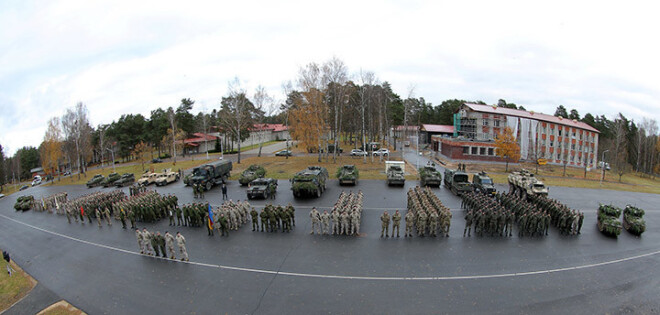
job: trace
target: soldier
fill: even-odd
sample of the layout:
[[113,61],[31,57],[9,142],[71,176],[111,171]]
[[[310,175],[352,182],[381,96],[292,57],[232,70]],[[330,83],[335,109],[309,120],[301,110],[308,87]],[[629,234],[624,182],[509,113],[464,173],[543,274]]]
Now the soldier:
[[340,233],[340,215],[338,210],[337,209],[333,209],[331,215],[333,225],[332,228],[332,234],[335,235],[339,235]]
[[220,213],[220,215],[218,219],[218,221],[220,225],[221,236],[228,236],[229,226],[226,216],[225,217],[223,213]]
[[384,231],[385,233],[385,237],[389,237],[389,229],[390,217],[387,211],[384,211],[380,218],[382,223],[381,226],[382,226],[381,231],[381,239],[383,236]]
[[170,255],[170,259],[176,259],[174,253],[175,252],[174,247],[175,238],[167,231],[166,231],[164,236],[168,251],[169,251]]
[[399,228],[401,219],[401,215],[399,212],[399,210],[396,210],[394,214],[392,216],[392,233],[394,237],[394,232],[396,229],[396,237],[399,237]]
[[342,211],[340,215],[340,234],[343,235],[348,235],[350,232],[349,224],[350,218],[347,212],[346,211]]
[[204,199],[205,199],[205,190],[204,186],[200,183],[199,186],[199,190],[198,194],[199,198]]
[[252,209],[250,212],[251,217],[252,221],[252,226],[253,230],[252,231],[258,230],[259,228],[259,221],[258,223],[259,218],[259,214],[255,209],[253,206]]
[[97,220],[98,225],[99,229],[101,226],[102,228],[101,219],[102,221],[101,212],[98,207],[95,211],[95,213]]
[[[583,223],[584,219],[584,215],[581,211],[579,214],[578,224],[577,233],[577,234],[581,234],[581,230]],[[546,234],[547,236],[547,231]]]
[[125,213],[122,207],[119,211],[119,214],[120,220],[122,224],[122,228],[125,229],[126,229]]
[[142,232],[138,229],[136,231],[136,236],[138,244],[140,250],[140,254],[145,254],[144,239]]
[[425,236],[425,232],[427,223],[428,216],[424,210],[421,210],[418,215],[417,224],[417,228],[418,236],[422,236],[421,237]]
[[329,234],[330,224],[330,215],[327,210],[324,210],[323,214],[321,214],[322,232],[325,236],[325,234]]
[[160,250],[162,257],[167,258],[166,247],[166,242],[165,238],[161,235],[159,231],[157,231],[155,237],[157,245],[160,249]]
[[65,208],[64,211],[65,213],[69,224],[71,224],[71,214],[69,209],[67,208]]
[[407,211],[406,215],[405,216],[405,224],[406,222],[405,235],[403,236],[407,237],[409,236],[411,237],[413,236],[412,232],[414,223],[414,213],[413,215],[412,211]]
[[145,254],[152,256],[153,256],[151,238],[152,240],[152,236],[150,232],[145,228],[143,228],[142,234],[143,238],[143,242],[145,250],[144,249]]
[[289,212],[283,209],[282,208],[280,216],[282,221],[282,225],[283,231],[290,232],[291,227],[290,224]]
[[312,223],[312,229],[310,233],[310,234],[314,234],[315,230],[320,230],[320,226],[319,225],[321,220],[320,215],[318,211],[314,206],[313,208],[310,212],[310,216]]
[[295,227],[295,209],[290,202],[287,206],[287,209],[289,209],[291,219],[293,227],[294,225]]
[[271,199],[275,199],[276,195],[276,186],[275,184],[271,184],[269,185],[270,193],[270,197]]
[[168,206],[167,209],[169,220],[169,226],[175,226],[175,211],[173,211],[172,206]]
[[105,207],[104,214],[106,221],[109,227],[110,226],[112,225],[110,218],[111,217],[110,212],[108,208],[109,207]]
[[223,182],[222,185],[221,189],[222,191],[222,198],[223,200],[227,200],[228,199],[227,194],[227,188],[226,183]]
[[135,226],[136,221],[135,214],[132,210],[129,210],[128,215],[128,217],[131,223],[131,227],[132,229],[136,229],[136,224]]
[[211,220],[208,213],[209,212],[205,213],[204,219],[205,225],[207,229],[207,235],[209,236],[213,236],[214,234],[213,229],[214,231],[213,224],[209,221]]
[[360,221],[360,217],[359,212],[354,210],[351,214],[351,235],[359,235]]
[[472,210],[468,210],[465,217],[466,222],[463,235],[465,238],[466,231],[468,235],[468,237],[470,237],[473,218],[473,215]]
[[178,205],[175,206],[175,210],[177,221],[177,226],[179,226],[181,225],[183,220],[182,219],[182,211],[179,207]]
[[179,233],[181,232],[177,232],[176,238],[177,244],[179,248],[182,257],[181,260],[184,261],[189,261],[188,255],[187,252],[185,245],[185,238]]
[[267,232],[268,230],[267,224],[268,222],[268,213],[266,210],[266,208],[265,208],[263,209],[262,209],[260,214],[261,224],[261,232],[263,232],[265,228]]
[[430,215],[429,216],[429,236],[434,237],[436,237],[436,232],[438,227],[439,217],[436,211],[431,211]]
[[152,247],[156,257],[160,256],[159,246],[159,242],[158,238],[156,234],[151,234],[150,241],[150,243]]

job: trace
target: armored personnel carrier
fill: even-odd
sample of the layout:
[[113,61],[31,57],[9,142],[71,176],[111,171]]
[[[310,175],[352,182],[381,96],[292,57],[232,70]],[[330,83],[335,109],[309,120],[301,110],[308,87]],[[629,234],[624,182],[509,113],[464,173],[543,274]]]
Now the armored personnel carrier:
[[389,185],[397,185],[404,186],[405,182],[404,162],[400,161],[386,161],[386,165],[387,183]]
[[509,191],[514,193],[518,196],[523,199],[528,199],[529,196],[537,195],[538,196],[544,195],[547,196],[549,189],[545,186],[543,182],[537,179],[533,174],[523,168],[520,172],[513,172],[508,175]]
[[87,182],[86,185],[89,188],[100,186],[104,180],[104,176],[100,174],[97,174]]
[[22,196],[18,197],[14,206],[15,211],[26,211],[31,209],[34,205],[34,198],[31,194],[26,196]]
[[258,165],[254,164],[252,165],[251,165],[246,169],[242,172],[239,178],[239,182],[242,186],[246,186],[247,185],[254,180],[258,178],[262,178],[266,175],[266,171],[263,166]]
[[309,166],[308,168],[297,173],[294,176],[291,180],[292,186],[291,188],[293,192],[294,197],[300,197],[304,195],[313,195],[320,198],[326,187],[326,182],[328,178],[328,173],[326,168],[318,166]]
[[133,173],[124,173],[119,180],[115,181],[114,184],[117,187],[122,187],[132,185],[135,181],[135,177]]
[[645,213],[644,210],[638,208],[630,205],[628,205],[624,208],[623,215],[623,227],[629,232],[633,234],[638,236],[642,234],[645,230],[646,226],[645,225],[645,221],[643,217]]
[[442,183],[442,174],[438,171],[436,169],[433,165],[427,165],[419,168],[420,182],[420,186],[424,187],[425,186],[437,186],[439,187]]
[[607,235],[617,237],[621,233],[622,225],[619,219],[621,213],[621,209],[610,205],[606,205],[600,204],[598,210],[597,224],[599,231]]
[[262,197],[266,199],[270,198],[276,191],[278,183],[276,179],[268,178],[258,178],[249,183],[249,186],[246,192],[247,194],[247,199],[252,199],[256,197]]
[[344,165],[338,168],[337,171],[336,176],[339,181],[339,185],[349,184],[356,185],[359,177],[359,172],[355,165]]
[[444,177],[444,185],[455,195],[461,195],[472,191],[472,186],[469,181],[469,177],[467,173],[459,169],[455,170],[450,169],[446,167]]
[[114,182],[120,179],[121,177],[122,176],[118,173],[115,172],[111,173],[104,179],[102,183],[103,187],[108,187],[113,186]]

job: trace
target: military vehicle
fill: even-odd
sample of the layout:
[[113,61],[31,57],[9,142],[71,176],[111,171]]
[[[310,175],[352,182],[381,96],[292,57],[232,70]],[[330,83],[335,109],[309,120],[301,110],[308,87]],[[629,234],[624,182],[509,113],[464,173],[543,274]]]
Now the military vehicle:
[[191,185],[192,183],[192,177],[194,173],[197,168],[194,168],[192,172],[184,176],[183,181],[184,185],[187,186]]
[[294,197],[299,197],[306,194],[311,195],[315,195],[316,197],[320,197],[326,188],[326,182],[329,176],[326,168],[318,166],[309,166],[308,168],[297,173],[294,176],[291,180],[292,186],[291,188],[293,192]]
[[482,171],[482,172],[473,175],[472,186],[474,191],[479,193],[483,193],[489,195],[495,195],[496,192],[493,181],[487,174],[487,173]]
[[143,186],[147,186],[151,184],[155,183],[158,176],[158,173],[150,172],[145,172],[137,182],[137,184]]
[[25,195],[27,196],[22,196],[18,197],[14,206],[15,211],[26,211],[31,209],[34,205],[34,197],[31,195]]
[[233,166],[231,160],[221,160],[206,164],[194,169],[193,174],[191,180],[193,184],[201,184],[204,189],[208,191],[215,185],[218,185],[226,181],[229,176]]
[[154,183],[158,186],[164,186],[177,181],[179,180],[179,174],[176,172],[172,172],[171,169],[166,169],[161,173],[159,173]]
[[419,169],[420,182],[420,186],[424,187],[425,186],[435,186],[439,187],[442,183],[442,174],[436,169],[434,165],[429,164],[420,168]]
[[600,204],[598,210],[597,224],[599,231],[607,235],[617,237],[621,232],[622,226],[621,222],[619,218],[621,214],[621,209],[610,205],[606,205]]
[[256,197],[262,197],[266,199],[270,198],[272,193],[272,189],[277,189],[277,180],[270,178],[257,178],[248,184],[249,186],[247,190],[247,198],[252,199]]
[[100,186],[104,180],[104,176],[100,174],[97,174],[87,182],[86,185],[89,188]]
[[386,163],[387,185],[399,185],[404,186],[405,182],[405,175],[403,167],[405,162],[395,161],[388,161]]
[[523,168],[520,172],[513,172],[508,175],[509,189],[510,193],[514,193],[519,197],[526,200],[529,196],[536,195],[543,195],[547,196],[549,189],[545,186],[543,182],[537,179],[533,174]]
[[645,213],[644,210],[638,208],[630,205],[628,205],[624,208],[623,215],[623,227],[629,232],[633,234],[638,236],[642,234],[645,230],[646,226],[643,217]]
[[359,177],[359,172],[355,165],[344,165],[338,168],[337,171],[336,176],[339,181],[339,185],[348,184],[356,185]]
[[239,178],[239,183],[243,186],[247,185],[254,180],[258,178],[262,178],[266,175],[266,171],[263,167],[259,165],[254,164],[252,165],[251,165],[246,169],[242,172]]
[[469,177],[467,173],[463,171],[459,170],[453,170],[446,167],[444,177],[444,183],[445,187],[449,188],[451,192],[455,195],[461,195],[464,193],[470,192],[473,190],[470,182],[469,181]]
[[118,173],[115,172],[111,173],[106,177],[102,183],[103,187],[109,187],[113,185],[115,181],[116,181],[121,178],[121,175]]
[[135,182],[135,178],[134,174],[130,173],[124,173],[119,180],[115,181],[114,185],[118,187],[122,187],[131,185]]

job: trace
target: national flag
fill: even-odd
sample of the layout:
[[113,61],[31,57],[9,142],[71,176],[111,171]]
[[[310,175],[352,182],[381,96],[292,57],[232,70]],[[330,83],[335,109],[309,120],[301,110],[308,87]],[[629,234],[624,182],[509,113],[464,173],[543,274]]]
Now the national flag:
[[81,216],[84,216],[84,210],[82,205],[80,208]]
[[208,223],[209,229],[213,230],[213,221],[214,223],[212,208],[210,204],[208,204],[208,218],[209,216]]

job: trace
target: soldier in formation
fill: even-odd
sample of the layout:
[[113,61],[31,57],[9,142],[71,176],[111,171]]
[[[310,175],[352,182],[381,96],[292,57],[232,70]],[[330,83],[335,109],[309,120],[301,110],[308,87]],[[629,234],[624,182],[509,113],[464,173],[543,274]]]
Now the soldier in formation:
[[185,244],[185,238],[180,233],[178,231],[175,238],[180,252],[182,258],[180,259],[183,261],[189,261],[189,260]]
[[131,186],[129,186],[129,195],[132,196],[136,196],[144,193],[147,191],[147,187],[142,185],[134,184]]
[[[100,220],[103,219],[104,209],[108,208],[108,210],[112,209],[112,204],[121,200],[125,199],[125,194],[120,190],[116,190],[109,192],[98,192],[81,196],[73,200],[69,200],[61,204],[58,202],[58,204],[67,215],[69,217],[73,217],[77,223],[79,218],[83,223],[86,216],[90,224],[92,222],[92,217],[94,217],[98,220],[99,227],[101,224]],[[66,200],[61,196],[60,198],[55,200]],[[97,214],[97,209],[99,213]]]
[[204,187],[201,183],[193,183],[192,186],[194,197],[195,198],[199,198],[204,199],[205,188]]
[[[247,201],[240,201],[234,202],[230,200],[224,202],[220,207],[216,207],[211,209],[213,216],[214,222],[212,222],[211,229],[218,229],[221,236],[228,236],[229,230],[238,230],[238,228],[247,223],[250,215],[249,210],[251,207]],[[184,221],[189,222],[189,226],[200,226],[200,224],[207,224],[208,220],[208,203],[203,204],[193,203],[195,204],[182,206],[183,210]],[[213,235],[213,231],[209,231],[209,235]]]
[[[278,205],[276,206],[269,203],[264,207],[260,213],[251,213],[253,222],[253,229],[269,232],[275,232],[281,229],[282,232],[290,232],[295,224],[295,209],[290,203],[285,207]],[[259,218],[261,222],[261,228],[259,228]],[[318,217],[320,223],[321,218],[320,213]]]
[[332,233],[332,235],[359,235],[360,231],[361,219],[363,207],[363,195],[362,191],[345,193],[347,192],[342,191],[337,201],[330,212],[322,220],[326,228],[327,233]]
[[[312,226],[310,234],[314,234],[316,230],[320,230],[320,225],[319,227],[321,220],[320,214],[318,211],[314,206],[310,212],[310,216],[312,224]],[[316,232],[319,234],[321,233]]]
[[57,193],[41,198],[41,202],[35,199],[34,205],[34,209],[38,212],[49,211],[47,212],[52,213],[55,208],[56,213],[62,215],[66,212],[63,206],[67,201],[68,194],[65,192],[60,192],[62,193]]
[[428,187],[417,187],[409,189],[407,194],[408,198],[408,209],[405,217],[406,221],[406,236],[412,236],[412,225],[416,229],[418,236],[423,236],[427,235],[435,237],[439,234],[448,238],[452,215],[450,209],[443,205],[435,193]]
[[178,206],[178,198],[174,195],[160,195],[154,191],[144,191],[144,192],[134,195],[129,198],[115,201],[110,205],[109,210],[119,220],[123,209],[125,217],[126,215],[131,222],[132,228],[135,228],[135,221],[146,222],[155,222],[169,216],[171,212],[173,213]]
[[385,233],[385,237],[389,237],[389,229],[390,217],[387,211],[384,211],[380,218],[381,222],[381,233],[380,237],[382,238],[384,233]]
[[511,194],[497,194],[495,199],[501,205],[508,209],[513,215],[513,220],[516,224],[518,228],[518,232],[519,236],[543,236],[548,235],[548,229],[550,225],[550,215],[545,210],[541,209],[535,205],[517,197],[515,194],[509,193]]
[[550,223],[559,229],[561,235],[573,235],[580,234],[584,218],[584,213],[573,210],[554,199],[549,198],[546,196],[531,196],[531,203],[547,212],[551,218]]

